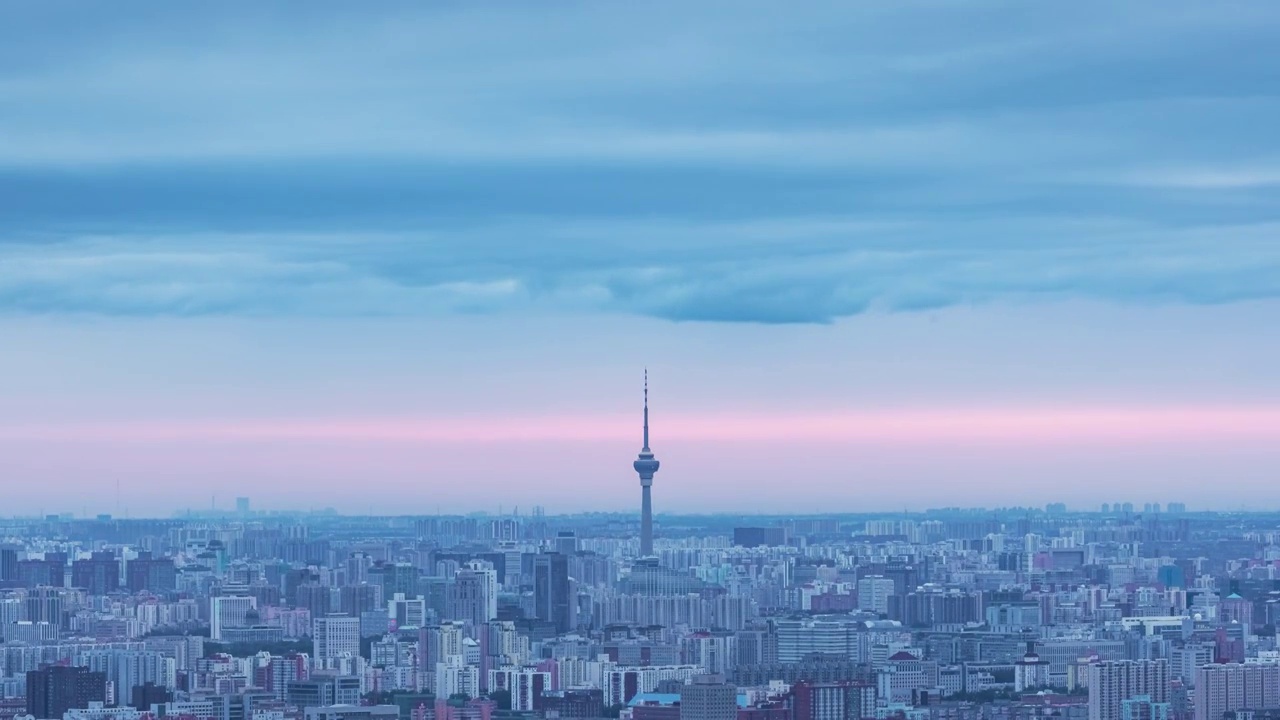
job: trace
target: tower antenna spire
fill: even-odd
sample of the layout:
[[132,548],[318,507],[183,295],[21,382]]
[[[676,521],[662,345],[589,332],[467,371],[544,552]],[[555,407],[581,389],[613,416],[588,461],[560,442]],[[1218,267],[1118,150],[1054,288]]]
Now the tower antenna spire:
[[644,397],[643,414],[643,451],[649,451],[649,433],[648,410],[648,395],[647,366],[644,372],[644,389],[643,393]]

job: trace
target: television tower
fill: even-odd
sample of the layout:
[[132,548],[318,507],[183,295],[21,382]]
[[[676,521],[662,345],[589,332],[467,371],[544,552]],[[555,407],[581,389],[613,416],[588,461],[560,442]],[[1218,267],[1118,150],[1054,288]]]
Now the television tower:
[[634,470],[638,473],[642,490],[641,529],[641,542],[640,553],[641,557],[649,557],[653,555],[653,539],[651,489],[654,475],[659,468],[660,464],[649,447],[648,397],[647,368],[644,377],[643,446],[637,458],[633,463]]

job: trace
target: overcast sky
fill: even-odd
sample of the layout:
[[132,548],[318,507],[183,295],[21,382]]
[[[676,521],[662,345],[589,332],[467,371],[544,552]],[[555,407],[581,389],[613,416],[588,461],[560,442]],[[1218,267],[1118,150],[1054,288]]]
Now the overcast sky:
[[652,378],[657,511],[875,510],[949,505],[1183,501],[1194,507],[1280,507],[1280,62],[1280,7],[1268,2],[1083,2],[531,3],[0,3],[0,475],[6,511],[165,513],[249,495],[258,507],[424,512],[545,506],[549,512],[629,508],[638,502],[639,387],[646,365]]

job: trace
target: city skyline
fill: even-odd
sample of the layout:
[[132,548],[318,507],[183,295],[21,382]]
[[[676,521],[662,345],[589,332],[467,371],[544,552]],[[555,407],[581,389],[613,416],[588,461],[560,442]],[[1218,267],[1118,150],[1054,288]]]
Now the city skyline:
[[1280,720],[1280,3],[1179,1],[674,0],[639,3],[419,0],[0,2],[0,720]]
[[116,510],[117,483],[132,512],[160,515],[219,496],[254,495],[266,506],[319,505],[469,509],[481,498],[567,509],[634,508],[634,378],[647,366],[662,383],[662,506],[716,510],[866,508],[964,504],[1101,504],[1117,485],[1211,509],[1271,504],[1280,466],[1280,333],[1280,193],[1279,105],[1267,67],[1280,65],[1280,15],[1266,5],[1087,1],[1066,5],[815,2],[810,14],[758,3],[630,8],[381,4],[376,11],[320,2],[311,14],[266,11],[252,2],[128,13],[47,3],[9,8],[0,35],[0,471],[14,511]]

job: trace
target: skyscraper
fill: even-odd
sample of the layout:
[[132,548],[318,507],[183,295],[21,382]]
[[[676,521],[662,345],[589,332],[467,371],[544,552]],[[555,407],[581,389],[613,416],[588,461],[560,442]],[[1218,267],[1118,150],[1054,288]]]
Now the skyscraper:
[[551,552],[536,555],[534,569],[535,611],[537,619],[553,623],[557,633],[568,633],[574,625],[574,607],[568,570],[568,557],[560,553]]
[[446,602],[446,619],[468,621],[474,626],[479,626],[496,617],[496,586],[495,573],[487,570],[474,563],[472,568],[459,570],[449,587]]
[[18,552],[20,548],[12,547],[4,547],[0,549],[0,581],[16,581],[18,578]]
[[641,542],[640,555],[644,557],[653,556],[651,488],[654,475],[659,469],[660,464],[650,449],[649,442],[647,370],[646,369],[644,384],[643,435],[643,446],[637,458],[633,463],[634,470],[638,473],[642,489],[641,532]]

